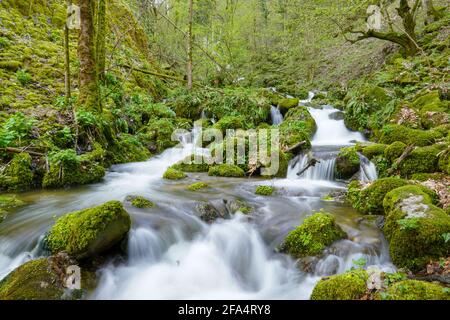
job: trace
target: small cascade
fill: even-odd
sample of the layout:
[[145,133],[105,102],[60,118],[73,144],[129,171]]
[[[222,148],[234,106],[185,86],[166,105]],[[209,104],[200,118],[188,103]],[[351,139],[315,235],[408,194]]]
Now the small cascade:
[[315,92],[311,91],[308,94],[308,98],[305,100],[300,100],[300,104],[303,105],[310,103],[311,103],[311,102],[315,96]]
[[373,162],[372,162],[366,157],[360,154],[360,159],[361,163],[360,170],[360,180],[364,182],[371,181],[378,179],[378,176],[376,167]]
[[271,114],[272,124],[274,125],[278,125],[282,123],[283,121],[283,116],[280,111],[279,108],[280,107],[271,106]]
[[316,165],[309,168],[299,176],[297,175],[303,170],[307,167],[310,159],[308,155],[300,155],[296,162],[294,166],[288,170],[288,179],[304,179],[309,180],[334,181],[334,171],[336,158],[334,157],[327,159],[320,159]]

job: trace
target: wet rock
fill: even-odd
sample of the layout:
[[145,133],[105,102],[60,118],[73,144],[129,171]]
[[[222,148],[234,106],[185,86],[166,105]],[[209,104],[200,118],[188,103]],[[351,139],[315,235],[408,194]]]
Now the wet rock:
[[336,160],[335,169],[335,174],[336,178],[345,179],[351,178],[354,174],[358,172],[360,168],[360,159],[358,153],[354,147],[350,147],[346,148],[342,148]]
[[225,215],[222,213],[214,206],[209,202],[201,202],[196,205],[196,210],[202,220],[208,223],[211,223],[220,218],[225,218]]
[[329,116],[330,119],[335,120],[344,120],[345,114],[341,111],[338,111],[331,113]]
[[244,214],[249,214],[253,209],[253,208],[243,201],[237,199],[233,199],[229,200],[225,199],[223,201],[229,214],[234,214],[239,211],[240,212]]

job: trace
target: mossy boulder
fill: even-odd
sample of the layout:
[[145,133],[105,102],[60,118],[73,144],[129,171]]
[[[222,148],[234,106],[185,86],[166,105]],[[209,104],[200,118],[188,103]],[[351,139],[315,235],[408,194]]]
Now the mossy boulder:
[[433,173],[439,171],[439,156],[446,146],[442,144],[437,144],[435,145],[415,148],[400,164],[397,168],[401,175],[405,177],[409,177],[414,174],[419,173]]
[[68,149],[52,153],[49,157],[50,159],[50,169],[44,175],[42,183],[43,187],[48,188],[56,188],[93,183],[101,181],[105,174],[105,168],[101,165],[105,153],[98,144],[96,148],[91,152],[80,156],[77,155],[74,150]]
[[208,173],[209,176],[232,177],[244,177],[245,173],[243,169],[238,166],[229,164],[220,164],[210,167]]
[[439,156],[438,164],[439,170],[449,175],[450,175],[450,145],[447,145],[447,149],[442,151]]
[[379,155],[383,155],[385,150],[387,147],[387,145],[383,144],[372,144],[361,148],[361,153],[366,157],[369,159],[373,159],[374,157]]
[[383,127],[379,138],[379,142],[385,144],[391,144],[397,141],[400,141],[408,145],[413,144],[416,146],[425,146],[433,144],[439,139],[443,137],[442,133],[436,130],[424,130],[408,128],[408,127],[400,125],[388,125]]
[[190,155],[184,159],[172,166],[172,168],[178,170],[178,171],[189,172],[208,172],[210,166],[205,158],[201,156]]
[[304,220],[302,224],[288,234],[281,247],[283,251],[297,258],[308,256],[312,256],[320,254],[324,249],[335,241],[345,238],[346,236],[345,232],[336,224],[334,216],[328,213],[322,212],[318,212]]
[[21,153],[15,155],[2,174],[0,174],[0,189],[11,191],[24,191],[29,190],[32,186],[33,180],[32,163],[30,155],[27,153]]
[[367,272],[361,269],[349,271],[343,274],[322,278],[316,285],[310,298],[312,300],[359,300],[367,293],[367,284],[368,276]]
[[335,168],[335,174],[336,178],[343,179],[348,179],[358,172],[360,168],[360,158],[355,148],[356,147],[349,147],[345,148],[342,148],[339,153],[336,159]]
[[225,134],[226,130],[235,129],[233,130],[240,129],[245,129],[246,127],[246,122],[244,117],[240,116],[225,116],[213,125],[213,128],[216,129],[221,130],[223,134]]
[[129,201],[133,207],[142,209],[147,208],[151,208],[155,207],[155,203],[144,197],[140,196],[132,196],[132,195],[126,197],[126,201]]
[[257,186],[256,191],[255,189],[255,194],[264,196],[268,196],[272,195],[275,190],[275,188],[271,186],[267,186],[261,185],[262,186]]
[[163,178],[167,180],[180,180],[186,178],[186,174],[183,172],[178,170],[171,167],[167,169],[163,175]]
[[354,208],[360,212],[366,214],[371,214],[380,215],[384,214],[383,200],[387,193],[397,188],[407,185],[408,181],[398,178],[391,177],[387,178],[382,178],[361,189],[357,182],[353,182],[349,185],[348,198]]
[[278,100],[278,106],[282,114],[286,114],[291,108],[295,108],[296,107],[299,105],[299,99],[297,98],[284,98],[286,99],[282,99]]
[[405,280],[394,283],[390,286],[384,291],[382,293],[378,293],[376,296],[384,300],[450,300],[450,293],[448,289],[444,287],[437,284],[423,281],[413,280]]
[[193,184],[192,184],[187,187],[188,190],[191,191],[197,191],[203,189],[208,188],[208,184],[207,184],[203,182],[198,182]]
[[444,235],[450,233],[450,216],[443,210],[433,205],[433,200],[429,193],[424,189],[417,186],[405,186],[390,191],[386,196],[383,202],[386,213],[386,220],[383,229],[385,236],[389,243],[389,247],[392,260],[396,266],[411,269],[409,270],[417,271],[423,268],[432,260],[437,260],[442,257],[447,257],[450,253],[450,242],[446,242]]
[[96,207],[70,213],[60,217],[46,235],[44,242],[46,247],[54,254],[64,251],[74,258],[81,259],[99,255],[111,248],[122,240],[131,228],[131,218],[119,201],[110,201]]
[[387,160],[391,163],[393,163],[396,159],[400,157],[407,147],[406,144],[400,141],[396,141],[385,148],[384,155]]
[[201,202],[197,204],[195,208],[197,212],[202,220],[208,223],[213,223],[216,219],[220,218],[224,218],[220,211],[215,208],[211,203],[207,202]]
[[60,300],[75,299],[81,296],[80,290],[70,290],[66,288],[64,283],[65,275],[64,273],[69,263],[58,261],[53,257],[49,257],[30,261],[20,266],[5,277],[0,283],[0,300]]

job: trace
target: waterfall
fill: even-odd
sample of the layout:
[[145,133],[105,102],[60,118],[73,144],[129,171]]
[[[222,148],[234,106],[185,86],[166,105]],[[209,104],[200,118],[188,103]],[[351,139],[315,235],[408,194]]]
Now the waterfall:
[[369,181],[373,181],[379,178],[378,177],[378,176],[376,167],[373,162],[372,162],[366,157],[361,154],[359,154],[361,163],[360,170],[360,180],[365,182]]
[[299,176],[297,174],[307,167],[310,157],[307,155],[300,155],[295,164],[294,167],[288,170],[288,179],[296,179],[317,180],[334,181],[334,177],[335,157],[328,159],[320,159],[318,163],[314,166],[308,169]]
[[304,105],[309,103],[313,100],[315,96],[315,92],[311,91],[309,92],[308,93],[308,98],[305,100],[300,100],[300,104]]
[[279,108],[280,107],[271,106],[271,114],[272,124],[274,125],[278,125],[282,123],[283,121],[283,116],[280,111]]

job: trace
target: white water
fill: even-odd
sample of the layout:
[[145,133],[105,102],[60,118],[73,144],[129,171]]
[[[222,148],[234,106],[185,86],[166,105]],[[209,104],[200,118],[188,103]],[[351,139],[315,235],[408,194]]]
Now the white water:
[[271,107],[271,116],[272,124],[274,125],[278,125],[282,123],[283,121],[283,116],[280,111],[278,107],[272,106]]
[[[108,263],[98,273],[100,277],[99,285],[89,298],[99,299],[308,299],[315,284],[321,276],[344,272],[353,266],[353,259],[366,258],[369,265],[375,265],[386,271],[394,270],[389,258],[387,244],[378,229],[355,223],[353,218],[347,217],[345,207],[341,214],[334,205],[330,209],[351,239],[335,242],[317,263],[313,271],[306,273],[297,267],[296,261],[285,255],[275,253],[274,249],[290,231],[312,212],[329,204],[318,199],[334,190],[343,190],[346,186],[333,181],[333,157],[323,157],[324,161],[300,178],[295,175],[307,158],[301,158],[296,169],[290,168],[287,179],[274,180],[283,193],[270,199],[254,196],[254,186],[264,182],[241,179],[215,179],[200,175],[194,175],[185,182],[168,182],[161,179],[163,172],[171,165],[192,153],[193,145],[186,135],[182,148],[172,148],[146,162],[114,166],[105,178],[104,182],[76,191],[60,191],[51,194],[43,193],[36,202],[0,224],[0,279],[17,266],[41,254],[37,243],[53,221],[52,216],[96,205],[112,199],[123,200],[127,194],[138,194],[148,197],[157,203],[158,208],[149,211],[127,208],[133,218],[133,227],[129,235],[127,260],[121,263]],[[243,198],[257,208],[251,219],[239,214],[229,220],[221,220],[208,226],[196,217],[193,208],[195,201],[205,199],[222,199],[229,196]],[[212,185],[212,190],[194,194],[185,192],[185,185],[204,179]],[[336,136],[337,141],[352,141],[352,132]],[[318,133],[322,129],[324,116],[317,112]],[[322,156],[327,150],[318,150],[313,151]],[[367,170],[366,176],[370,179],[372,172]]]

